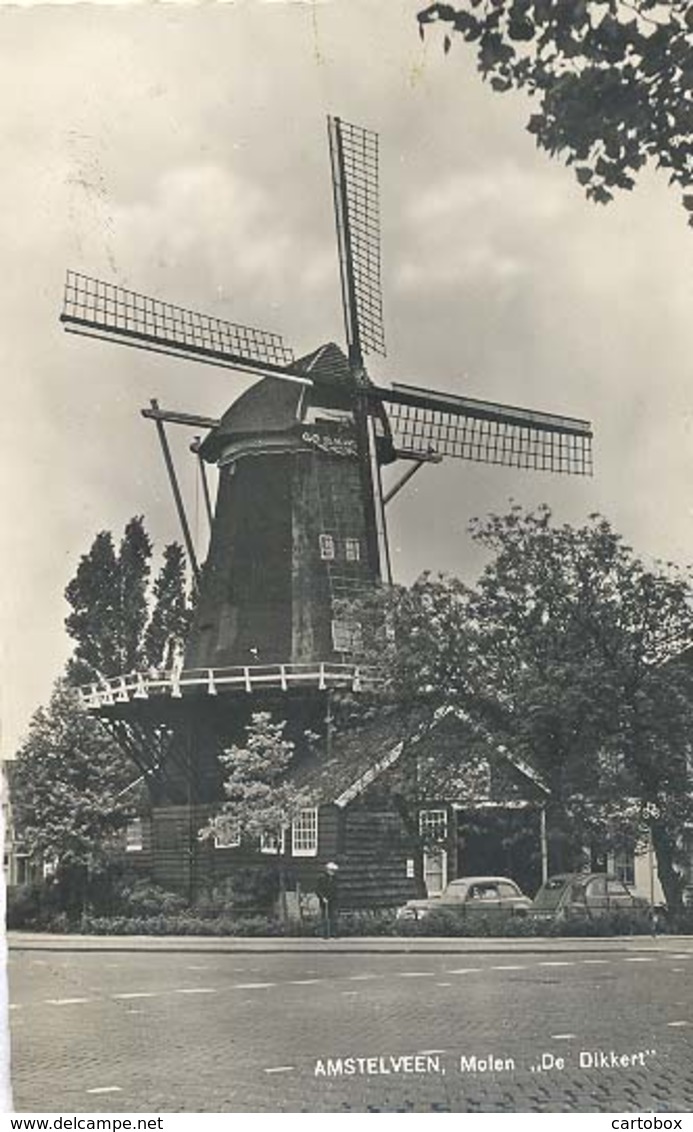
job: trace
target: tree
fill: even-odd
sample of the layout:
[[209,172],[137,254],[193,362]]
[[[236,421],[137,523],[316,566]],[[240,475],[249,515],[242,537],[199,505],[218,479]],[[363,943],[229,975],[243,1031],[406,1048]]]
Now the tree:
[[119,834],[132,816],[132,796],[126,790],[134,778],[131,765],[122,751],[101,726],[80,704],[78,693],[63,681],[55,685],[49,706],[40,708],[32,718],[28,733],[12,765],[12,795],[13,819],[18,837],[36,861],[54,864],[65,905],[73,910],[84,907],[89,875],[106,870],[120,842]]
[[164,547],[162,567],[153,587],[154,608],[145,634],[144,646],[147,662],[154,667],[170,668],[177,656],[181,655],[189,627],[191,610],[186,595],[185,560],[182,547],[175,542]]
[[[516,506],[507,514],[472,523],[473,536],[493,555],[474,588],[454,578],[424,576],[410,589],[385,596],[386,616],[361,618],[372,627],[364,659],[377,662],[386,676],[387,697],[428,705],[429,717],[446,705],[457,708],[468,726],[472,754],[491,746],[521,759],[538,773],[549,790],[553,832],[562,834],[564,848],[594,839],[616,846],[637,841],[646,830],[651,836],[668,905],[679,907],[683,884],[683,840],[685,824],[693,815],[690,763],[693,728],[693,594],[688,577],[671,566],[646,567],[603,518],[594,515],[584,527],[554,526],[548,507],[526,513]],[[554,868],[562,866],[560,841],[554,840]],[[438,768],[438,775],[454,775],[454,763]]]
[[182,549],[176,542],[165,547],[161,569],[150,592],[149,581],[151,569],[152,545],[141,516],[135,516],[127,524],[116,554],[112,533],[100,531],[87,554],[82,557],[75,576],[67,586],[65,596],[72,609],[65,622],[68,633],[77,643],[67,667],[68,677],[75,685],[151,667],[168,666],[180,652],[187,632],[190,609],[186,593],[184,557]]
[[262,838],[277,850],[279,888],[282,913],[286,919],[286,833],[301,811],[315,805],[315,793],[307,787],[298,787],[293,784],[290,774],[295,762],[295,744],[285,737],[286,721],[274,722],[270,713],[260,712],[252,715],[243,747],[234,746],[219,756],[225,773],[223,787],[226,801],[200,834],[203,840],[223,833],[225,838],[246,840],[257,843]]
[[578,181],[593,202],[608,203],[617,189],[633,189],[637,172],[650,160],[669,172],[669,180],[684,189],[683,204],[693,213],[693,154],[689,143],[693,128],[693,10],[686,0],[521,0],[458,0],[456,4],[434,3],[418,13],[421,33],[428,24],[439,21],[447,26],[443,47],[449,51],[453,32],[475,47],[478,70],[495,91],[525,90],[538,101],[538,111],[530,116],[527,127],[540,148],[574,166]]
[[68,662],[68,676],[77,683],[108,675],[115,675],[118,661],[118,636],[120,631],[117,608],[118,580],[118,563],[111,533],[103,530],[96,537],[88,554],[82,557],[76,575],[66,588],[65,595],[73,610],[65,620],[67,632],[78,642],[74,655]]

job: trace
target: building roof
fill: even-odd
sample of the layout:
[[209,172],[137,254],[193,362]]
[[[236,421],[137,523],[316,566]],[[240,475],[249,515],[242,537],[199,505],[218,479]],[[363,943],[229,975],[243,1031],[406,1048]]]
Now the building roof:
[[[373,717],[360,724],[336,734],[326,755],[322,748],[317,748],[292,772],[292,780],[296,785],[314,788],[321,803],[332,803],[342,808],[350,804],[385,773],[399,763],[405,753],[428,758],[437,731],[446,732],[457,724],[469,736],[469,724],[464,714],[451,707],[437,711],[432,721],[398,709],[376,709]],[[488,759],[506,768],[515,776],[509,783],[508,799],[516,794],[518,781],[525,781],[533,798],[545,797],[550,793],[541,778],[524,760],[516,759],[505,749],[488,741]],[[454,803],[455,782],[449,782],[446,791]]]
[[344,394],[350,394],[353,387],[353,377],[345,355],[335,343],[326,343],[293,363],[291,369],[311,378],[313,386],[305,386],[276,377],[263,378],[244,392],[224,413],[218,426],[210,432],[200,446],[200,454],[207,461],[216,461],[229,439],[291,431],[301,422],[307,404],[318,404],[325,407],[346,404]]
[[341,807],[354,799],[389,767],[397,762],[404,748],[405,721],[394,712],[379,711],[373,718],[336,734],[330,743],[326,754],[323,746],[315,748],[293,771],[291,777],[294,785],[314,788],[321,803],[335,803]]
[[310,353],[297,360],[292,367],[311,379],[317,387],[322,389],[331,387],[352,391],[354,384],[354,379],[345,355],[338,345],[331,342],[322,345]]

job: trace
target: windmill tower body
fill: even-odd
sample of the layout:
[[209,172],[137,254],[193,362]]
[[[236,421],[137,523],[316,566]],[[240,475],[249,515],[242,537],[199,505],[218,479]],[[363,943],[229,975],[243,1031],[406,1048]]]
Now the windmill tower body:
[[[351,650],[350,605],[379,580],[373,554],[354,417],[354,382],[345,357],[335,344],[328,344],[294,365],[311,377],[313,384],[306,388],[269,377],[253,386],[233,404],[199,449],[202,458],[219,465],[219,485],[210,545],[201,580],[198,605],[185,656],[185,670],[243,665],[310,664],[344,660]],[[378,460],[392,459],[385,426],[379,423]]]

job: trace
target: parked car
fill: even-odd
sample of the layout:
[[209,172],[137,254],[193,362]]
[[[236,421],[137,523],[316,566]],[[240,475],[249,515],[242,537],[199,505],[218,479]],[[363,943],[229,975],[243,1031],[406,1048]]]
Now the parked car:
[[571,916],[596,917],[617,910],[645,910],[649,908],[648,901],[634,893],[617,877],[604,873],[570,873],[551,876],[539,890],[532,903],[530,913],[531,919],[559,921]]
[[466,916],[480,914],[495,916],[518,914],[526,914],[532,903],[513,880],[503,877],[473,877],[456,878],[439,894],[423,899],[411,900],[397,911],[397,919],[421,919],[434,910],[442,910]]

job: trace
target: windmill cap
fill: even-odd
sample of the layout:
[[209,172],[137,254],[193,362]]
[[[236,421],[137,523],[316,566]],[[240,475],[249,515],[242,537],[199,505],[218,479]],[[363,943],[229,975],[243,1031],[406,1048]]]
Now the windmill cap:
[[339,867],[337,863],[330,861],[325,866],[325,870],[333,872],[338,871]]

